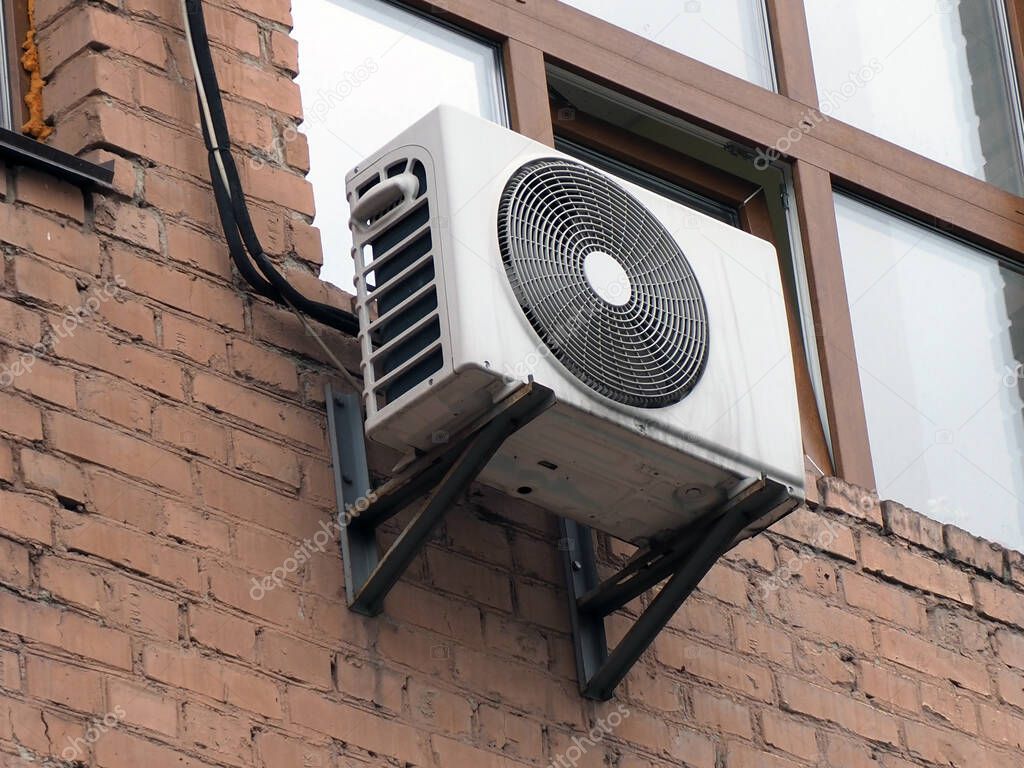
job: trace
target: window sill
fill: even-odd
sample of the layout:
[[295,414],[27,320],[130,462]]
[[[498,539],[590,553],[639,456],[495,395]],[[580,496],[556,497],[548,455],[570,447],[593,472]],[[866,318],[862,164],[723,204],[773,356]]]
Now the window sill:
[[0,127],[0,157],[10,163],[28,166],[51,174],[65,181],[83,188],[96,186],[109,188],[114,176],[113,163],[107,163],[100,165],[82,159],[11,130]]

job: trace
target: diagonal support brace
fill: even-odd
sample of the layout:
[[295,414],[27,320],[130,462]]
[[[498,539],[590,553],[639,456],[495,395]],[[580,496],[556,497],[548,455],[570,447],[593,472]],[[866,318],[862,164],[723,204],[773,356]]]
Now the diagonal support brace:
[[[580,690],[584,697],[601,701],[610,699],[617,686],[719,558],[734,545],[742,533],[761,518],[776,519],[797,504],[790,500],[787,487],[762,477],[748,483],[728,501],[713,521],[695,530],[692,526],[673,538],[671,544],[661,544],[638,552],[620,573],[599,584],[592,533],[588,527],[567,519],[560,519],[563,555]],[[665,578],[669,579],[613,650],[607,648],[604,622],[606,617]]]
[[[358,395],[334,395],[328,384],[326,395],[328,420],[340,521],[347,599],[352,611],[371,616],[381,613],[384,599],[418,553],[455,499],[472,483],[508,437],[524,426],[554,403],[555,398],[551,390],[531,382],[507,397],[492,410],[450,439],[447,443],[417,459],[399,474],[377,489],[372,490],[366,459],[362,417]],[[382,556],[378,550],[375,530],[383,522],[406,508],[424,493],[428,492],[415,514],[389,549]]]

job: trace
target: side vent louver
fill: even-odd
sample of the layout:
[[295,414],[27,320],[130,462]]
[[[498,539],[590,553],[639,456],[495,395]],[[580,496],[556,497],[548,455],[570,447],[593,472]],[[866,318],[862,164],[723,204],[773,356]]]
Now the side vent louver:
[[436,220],[431,192],[432,169],[428,169],[429,158],[391,156],[382,160],[371,177],[358,186],[350,200],[353,213],[353,253],[356,263],[357,307],[371,319],[364,340],[364,373],[369,410],[394,401],[442,368],[444,359],[436,277],[439,241],[434,228]]

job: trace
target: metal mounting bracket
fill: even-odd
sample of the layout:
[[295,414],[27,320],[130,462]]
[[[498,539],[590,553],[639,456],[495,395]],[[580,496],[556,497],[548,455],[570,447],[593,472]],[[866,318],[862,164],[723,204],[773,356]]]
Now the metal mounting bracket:
[[[335,394],[328,383],[325,393],[344,565],[345,584],[349,609],[370,617],[380,613],[386,596],[418,553],[455,499],[472,483],[507,438],[552,405],[555,400],[552,391],[531,381],[500,401],[491,410],[434,449],[418,457],[380,487],[372,489],[365,450],[363,418],[358,394]],[[380,555],[376,538],[376,528],[426,493],[417,511],[387,551]]]
[[[600,582],[598,577],[591,529],[572,520],[560,519],[561,541],[580,690],[584,697],[601,701],[610,699],[614,690],[718,559],[735,543],[740,534],[763,518],[768,518],[770,523],[796,506],[787,487],[765,477],[748,481],[734,492],[710,522],[702,521],[640,549],[615,576]],[[666,578],[665,584],[614,649],[608,650],[604,622],[605,618]]]

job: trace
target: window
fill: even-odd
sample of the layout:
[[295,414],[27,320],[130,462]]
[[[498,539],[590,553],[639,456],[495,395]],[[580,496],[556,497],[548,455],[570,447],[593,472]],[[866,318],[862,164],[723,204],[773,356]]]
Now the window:
[[1024,194],[1020,108],[1003,0],[858,0],[807,0],[806,7],[817,85],[823,112],[925,156],[1017,194]]
[[15,125],[13,109],[14,105],[14,82],[13,73],[17,72],[17,54],[21,49],[15,34],[13,20],[7,0],[0,0],[0,40],[4,47],[4,54],[0,56],[0,128],[13,129]]
[[1024,363],[1024,274],[982,251],[844,195],[835,196],[845,274],[876,479],[881,497],[895,499],[943,522],[954,523],[978,535],[1024,551]]
[[300,52],[300,85],[306,118],[302,128],[310,143],[311,180],[318,212],[315,222],[322,234],[325,264],[320,277],[351,292],[354,270],[350,254],[351,241],[344,178],[350,169],[439,103],[448,103],[505,125],[507,121],[500,59],[495,47],[428,18],[380,0],[304,0],[293,6],[295,32]]
[[702,61],[717,68],[766,88],[774,89],[775,82],[763,0],[647,0],[643,3],[630,3],[619,0],[561,0],[568,4],[661,45]]

